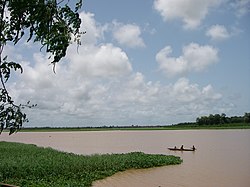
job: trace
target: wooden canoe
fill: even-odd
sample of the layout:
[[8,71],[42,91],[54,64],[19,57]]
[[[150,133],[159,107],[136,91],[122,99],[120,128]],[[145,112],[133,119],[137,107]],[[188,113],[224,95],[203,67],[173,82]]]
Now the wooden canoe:
[[195,151],[195,149],[189,148],[191,149],[183,148],[185,149],[177,148],[168,148],[169,150],[174,151]]
[[17,186],[16,186],[8,184],[2,183],[0,181],[0,187],[19,187]]

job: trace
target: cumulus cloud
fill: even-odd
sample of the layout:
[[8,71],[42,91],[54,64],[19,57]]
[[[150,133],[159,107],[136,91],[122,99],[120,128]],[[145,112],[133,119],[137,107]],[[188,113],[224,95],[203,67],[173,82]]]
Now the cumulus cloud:
[[96,77],[109,78],[115,76],[121,76],[128,73],[132,72],[132,67],[130,63],[129,59],[127,55],[121,48],[117,47],[110,43],[104,43],[98,44],[98,39],[103,38],[104,31],[107,29],[107,25],[102,25],[96,22],[94,18],[94,14],[90,13],[83,12],[79,15],[83,18],[81,28],[86,30],[86,34],[82,35],[82,40],[84,41],[84,45],[79,47],[77,53],[75,46],[71,46],[68,50],[67,59],[70,63],[69,62],[69,67],[72,72],[76,73],[77,76],[85,77]]
[[147,81],[141,72],[134,72],[127,76],[119,77],[115,79],[91,78],[85,78],[77,76],[77,73],[67,67],[66,64],[60,64],[58,68],[58,73],[55,75],[48,69],[47,64],[42,62],[42,57],[40,56],[33,67],[26,64],[25,69],[29,66],[28,71],[13,84],[11,86],[11,91],[17,101],[24,102],[28,100],[38,104],[37,108],[27,111],[32,125],[36,125],[47,126],[53,124],[66,126],[71,125],[131,125],[131,123],[140,124],[147,124],[150,122],[154,124],[167,122],[171,122],[171,117],[177,114],[187,115],[195,118],[200,111],[211,111],[211,106],[217,106],[222,96],[213,89],[211,85],[201,87],[197,84],[192,84],[187,78],[182,78],[173,84],[166,85],[162,85],[158,82]]
[[[90,71],[95,71],[96,68],[106,68],[107,64],[105,66],[81,67],[81,65],[87,63],[79,60],[84,57],[76,53],[69,57],[71,63],[62,62],[57,65],[57,72],[55,75],[48,66],[49,62],[48,57],[40,53],[35,53],[32,59],[34,63],[23,61],[24,74],[18,75],[18,79],[10,85],[10,90],[16,101],[24,103],[28,100],[39,105],[34,109],[27,111],[30,121],[30,126],[49,126],[54,125],[67,126],[74,125],[72,126],[109,125],[119,125],[144,124],[156,124],[171,123],[176,120],[175,115],[182,115],[190,119],[194,119],[201,112],[206,113],[211,112],[211,108],[220,109],[221,94],[216,92],[211,85],[201,86],[191,82],[185,78],[180,78],[174,84],[163,85],[159,82],[155,82],[147,81],[143,74],[139,72],[131,72],[131,70],[125,74],[116,74],[106,71],[99,73],[89,73],[83,69],[86,68]],[[118,57],[121,51],[114,47],[107,44],[104,48],[96,46],[94,50],[105,50],[117,50]],[[126,65],[127,60],[119,62]],[[72,58],[77,55],[81,58]],[[109,57],[112,54],[108,52]]]
[[27,62],[22,62],[25,72],[23,75],[19,75],[18,79],[12,84],[10,89],[12,94],[18,102],[24,103],[28,100],[39,105],[34,109],[28,111],[28,115],[31,121],[29,125],[49,126],[54,124],[63,126],[78,125],[131,125],[131,123],[138,124],[155,124],[170,123],[175,121],[174,115],[180,114],[188,117],[188,119],[193,119],[201,112],[211,112],[211,107],[216,107],[221,110],[220,103],[222,98],[221,94],[216,92],[211,85],[201,86],[191,82],[185,78],[180,78],[174,84],[162,85],[158,82],[147,81],[143,74],[139,72],[135,72],[122,76],[118,76],[113,79],[103,79],[103,77],[87,77],[79,76],[80,73],[71,68],[65,63],[58,64],[57,69],[57,74],[54,74],[48,66],[47,57],[40,54],[34,54],[33,58],[34,64],[32,65]]
[[156,60],[159,64],[160,70],[164,71],[168,76],[181,75],[185,74],[186,73],[194,71],[194,72],[198,72],[202,71],[212,64],[217,62],[218,60],[218,50],[209,45],[201,46],[198,44],[194,43],[190,43],[189,45],[183,47],[182,53],[184,53],[182,55],[176,58],[170,56],[172,52],[172,50],[171,46],[167,46],[161,50],[156,54]]
[[108,30],[107,29],[107,26],[99,24],[94,18],[94,14],[89,12],[81,12],[80,15],[81,21],[82,19],[81,29],[84,33],[86,30],[86,34],[84,34],[84,44],[88,45],[91,44],[96,44],[99,39],[103,39],[104,35],[104,31]]
[[[85,41],[86,37],[88,42],[78,48],[78,52],[76,52],[76,46],[71,46],[68,51],[67,57],[57,64],[55,75],[49,66],[50,61],[46,55],[39,53],[34,53],[31,59],[27,60],[20,59],[24,70],[22,75],[16,74],[17,79],[13,80],[8,86],[10,91],[17,103],[25,103],[29,100],[33,103],[39,106],[26,112],[31,122],[25,126],[80,126],[113,125],[150,124],[162,124],[175,122],[179,120],[180,115],[185,116],[181,119],[191,120],[198,116],[200,112],[207,113],[214,113],[211,108],[215,107],[215,111],[221,109],[220,102],[222,98],[221,94],[216,92],[211,85],[201,86],[191,82],[187,78],[182,78],[171,84],[163,85],[159,82],[147,81],[142,72],[134,72],[128,56],[122,49],[110,43],[99,43],[98,40],[103,37],[102,34],[105,27],[96,22],[92,13],[80,13],[85,20],[84,29],[93,31],[94,36],[88,35],[83,35]],[[193,43],[183,48],[183,55],[177,58],[169,57],[171,50],[169,46],[160,51],[157,55],[157,60],[164,71],[181,74],[186,71],[200,71],[216,61],[217,57],[217,51],[210,46],[201,46]],[[174,68],[177,61],[181,63],[175,69],[171,70],[168,63]],[[16,56],[23,51],[16,51],[12,49]],[[25,47],[17,49],[26,50]]]
[[25,72],[22,76],[20,76],[16,83],[11,86],[11,91],[14,97],[22,103],[24,103],[28,100],[30,100],[38,105],[40,112],[48,116],[51,114],[59,114],[59,116],[68,115],[91,117],[95,116],[96,111],[100,109],[105,110],[103,105],[105,97],[109,97],[107,91],[109,86],[101,83],[108,82],[131,74],[132,70],[132,66],[126,53],[120,48],[108,43],[98,44],[99,39],[103,37],[103,32],[107,25],[101,25],[96,22],[93,14],[84,12],[79,15],[83,18],[81,29],[88,31],[84,36],[83,34],[84,45],[79,47],[77,51],[75,45],[70,46],[67,52],[67,57],[61,62],[56,65],[56,75],[52,72],[50,66],[49,68],[50,61],[47,56],[40,53],[35,53],[32,57],[32,63],[29,61],[22,61],[21,63]]
[[113,35],[114,39],[120,44],[129,47],[134,48],[141,47],[145,47],[144,41],[143,40],[141,36],[141,30],[139,26],[135,24],[124,24],[116,22],[113,22],[114,26]]
[[79,53],[75,53],[73,48],[71,51],[68,56],[68,60],[72,63],[70,63],[70,68],[75,72],[84,77],[95,76],[93,77],[97,76],[105,78],[107,78],[111,76],[118,76],[126,74],[132,71],[132,67],[128,58],[127,54],[120,48],[116,47],[109,43],[107,44],[103,44],[96,46],[86,46],[79,48]]
[[202,100],[213,99],[213,100],[220,99],[222,95],[214,91],[212,86],[210,85],[208,85],[200,89],[198,84],[190,84],[189,80],[185,78],[181,78],[173,85],[172,90],[173,88],[173,94],[176,99],[182,102],[195,102],[195,100],[202,98]]
[[231,35],[228,31],[224,25],[220,25],[216,24],[218,25],[212,25],[206,32],[206,36],[207,36],[211,38],[211,40],[215,41],[219,41],[228,39]]
[[184,28],[189,29],[193,29],[199,26],[208,13],[208,12],[211,7],[217,6],[224,0],[202,0],[204,1],[196,0],[155,0],[154,3],[154,7],[161,15],[165,21],[168,21],[176,19],[180,19],[182,20],[184,24]]

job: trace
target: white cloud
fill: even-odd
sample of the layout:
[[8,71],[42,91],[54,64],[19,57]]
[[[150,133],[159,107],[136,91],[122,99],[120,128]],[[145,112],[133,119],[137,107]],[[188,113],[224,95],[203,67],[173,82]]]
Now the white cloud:
[[68,50],[67,59],[70,62],[68,66],[75,76],[84,77],[84,78],[97,77],[107,78],[119,76],[122,76],[131,72],[132,71],[132,67],[129,60],[127,55],[121,48],[117,47],[110,43],[106,43],[98,44],[98,40],[104,37],[104,33],[107,29],[107,24],[102,25],[96,22],[94,18],[94,14],[82,12],[80,15],[82,19],[82,23],[81,28],[82,30],[86,29],[86,34],[82,35],[82,41],[84,41],[83,45],[79,47],[76,53],[76,46],[72,45]]
[[197,84],[190,84],[188,79],[184,78],[180,78],[173,86],[173,94],[176,99],[183,102],[191,102],[196,101],[194,100],[198,98],[196,97],[201,95],[201,91],[199,89]]
[[201,46],[200,45],[195,43],[191,43],[190,45],[184,46],[182,51],[183,53],[182,55],[176,58],[170,56],[172,52],[171,46],[167,46],[158,52],[156,56],[156,60],[159,64],[160,70],[164,71],[168,76],[181,75],[185,74],[186,73],[194,71],[197,72],[203,71],[205,69],[210,65],[217,62],[218,60],[218,50],[209,45]]
[[[221,98],[222,96],[221,94],[217,93],[214,91],[212,86],[210,85],[208,85],[200,89],[198,84],[190,84],[189,80],[185,78],[181,78],[173,85],[172,90],[173,88],[173,95],[175,98],[181,102],[197,102],[197,99],[208,100],[206,99],[212,100],[216,100]],[[199,102],[201,102],[200,100]]]
[[206,36],[207,36],[211,38],[211,40],[215,41],[219,41],[223,40],[228,39],[231,35],[228,31],[224,25],[220,25],[216,24],[218,25],[212,25],[206,32]]
[[172,52],[172,50],[170,46],[166,46],[166,47],[161,50],[161,51],[157,53],[156,57],[156,61],[159,63],[160,67],[160,69],[164,71],[171,76],[174,75],[179,74],[183,74],[188,68],[188,62],[182,57],[177,58],[169,57],[169,56]]
[[216,99],[214,100],[219,99],[223,96],[221,94],[217,93],[216,94],[212,86],[210,84],[208,85],[202,89],[202,94],[203,94],[205,98],[203,98],[207,100],[208,99]]
[[[211,85],[201,87],[197,84],[192,84],[187,78],[181,78],[173,84],[162,85],[158,82],[147,81],[142,73],[138,72],[130,72],[129,74],[117,75],[110,79],[102,76],[84,75],[82,71],[72,68],[71,65],[79,66],[77,60],[71,59],[70,65],[64,62],[57,64],[57,72],[55,75],[48,66],[49,62],[46,56],[39,54],[34,54],[33,58],[34,64],[23,62],[24,74],[18,75],[18,79],[10,85],[10,90],[16,101],[23,103],[29,100],[33,103],[38,104],[37,108],[26,111],[31,122],[25,126],[30,125],[49,126],[54,125],[71,126],[84,125],[88,126],[93,125],[122,125],[141,124],[155,124],[170,123],[175,121],[174,115],[180,114],[188,117],[188,119],[195,119],[201,111],[207,111],[211,112],[211,106],[217,106],[221,111],[220,103],[222,96],[213,89]],[[103,75],[110,76],[109,74],[104,73]]]
[[93,35],[89,34],[83,35],[84,44],[76,51],[76,46],[72,45],[68,50],[67,57],[62,61],[56,65],[56,74],[53,73],[52,68],[49,67],[50,61],[47,56],[44,56],[40,53],[35,53],[32,60],[34,63],[21,61],[25,73],[19,77],[18,83],[12,84],[12,90],[13,96],[23,103],[30,99],[37,104],[40,110],[53,111],[56,113],[61,113],[70,115],[91,116],[102,104],[103,96],[98,97],[109,89],[98,82],[108,82],[130,74],[132,70],[132,67],[126,53],[120,48],[109,43],[97,44],[99,38],[102,37],[102,33],[106,26],[98,25],[94,19],[94,15],[90,13],[83,13],[79,14],[84,18],[82,26],[85,30],[93,32]]
[[[21,61],[24,71],[22,75],[17,74],[17,79],[9,83],[9,88],[11,93],[17,102],[24,103],[30,99],[32,103],[39,104],[36,108],[26,111],[31,122],[25,126],[71,126],[116,125],[147,124],[162,124],[179,122],[180,117],[187,120],[195,119],[201,112],[214,113],[212,110],[222,110],[221,103],[222,96],[214,90],[211,85],[203,86],[190,82],[187,78],[182,78],[172,84],[162,85],[158,82],[147,81],[143,74],[139,72],[134,72],[127,54],[120,48],[110,43],[106,43],[98,44],[98,40],[103,37],[102,34],[105,26],[96,23],[93,13],[81,13],[85,20],[84,29],[93,31],[94,35],[83,35],[84,45],[79,47],[78,54],[76,51],[76,46],[71,46],[68,51],[67,56],[56,67],[56,74],[53,73],[52,68],[48,66],[50,62],[46,56],[40,53],[35,53],[29,61]],[[180,74],[191,71],[201,71],[217,60],[217,50],[209,46],[201,46],[193,43],[183,48],[183,55],[177,58],[169,57],[171,53],[171,48],[167,47],[157,54],[157,59],[162,69],[174,74]],[[16,56],[26,50],[25,46],[17,51],[12,51]]]
[[116,22],[113,22],[114,28],[113,32],[113,36],[116,41],[122,45],[133,48],[141,47],[145,47],[144,41],[143,40],[141,36],[141,30],[139,26],[135,24],[124,24]]
[[111,76],[118,76],[126,74],[131,72],[132,71],[132,67],[128,58],[125,52],[120,48],[116,47],[111,44],[102,44],[99,46],[84,46],[80,48],[78,53],[71,49],[71,51],[68,56],[68,60],[72,63],[70,63],[70,68],[80,76],[84,77],[95,76],[105,77],[107,78]]
[[215,92],[211,85],[201,87],[197,84],[191,84],[188,79],[182,78],[173,84],[165,85],[158,83],[147,82],[142,74],[138,72],[122,77],[114,79],[90,78],[89,79],[77,77],[77,73],[71,71],[65,64],[60,66],[60,71],[55,75],[52,73],[44,73],[46,63],[40,64],[40,61],[36,61],[36,65],[30,68],[29,72],[33,71],[44,80],[38,79],[32,74],[26,73],[25,77],[21,75],[16,84],[11,85],[11,92],[14,93],[16,99],[23,102],[30,100],[34,103],[38,103],[38,107],[29,111],[28,115],[31,121],[31,125],[49,126],[54,123],[65,126],[74,125],[128,125],[133,124],[164,123],[170,123],[175,119],[171,117],[180,114],[189,116],[196,118],[200,111],[211,111],[211,106],[216,106],[220,109],[219,105],[221,98],[221,94]]
[[180,19],[182,20],[184,24],[184,28],[189,29],[193,29],[199,26],[208,13],[208,12],[211,7],[217,6],[224,0],[171,0],[155,0],[154,3],[154,7],[161,15],[165,21],[168,21],[176,19]]
[[104,37],[104,31],[108,28],[104,25],[102,25],[96,22],[94,18],[94,14],[89,12],[81,12],[80,15],[81,21],[82,19],[81,27],[81,31],[85,32],[86,30],[86,34],[83,35],[83,37],[84,45],[88,44],[96,44],[99,39],[103,39]]
[[180,114],[188,117],[188,119],[195,119],[201,111],[207,111],[211,112],[211,107],[216,107],[221,110],[220,104],[222,96],[213,89],[211,85],[201,87],[197,84],[192,84],[187,78],[181,78],[173,84],[162,85],[158,82],[147,81],[142,73],[138,72],[131,72],[123,76],[117,75],[110,79],[105,78],[98,76],[82,76],[81,70],[80,72],[70,66],[71,62],[76,65],[77,61],[72,60],[69,64],[60,62],[57,66],[57,74],[54,74],[46,62],[48,58],[40,54],[33,55],[34,65],[26,62],[22,64],[25,71],[23,75],[19,75],[17,80],[11,84],[10,88],[12,94],[18,102],[24,103],[29,100],[33,103],[39,104],[36,108],[28,111],[28,116],[31,121],[29,125],[51,126],[51,124],[66,126],[71,126],[84,125],[88,126],[93,125],[120,125],[145,124],[170,123],[175,121],[174,115]]

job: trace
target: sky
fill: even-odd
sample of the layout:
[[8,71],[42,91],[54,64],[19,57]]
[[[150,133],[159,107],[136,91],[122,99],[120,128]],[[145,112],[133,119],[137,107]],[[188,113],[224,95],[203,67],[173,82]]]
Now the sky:
[[81,30],[86,32],[81,38],[82,45],[78,49],[74,43],[68,48],[67,55],[56,65],[56,75],[52,70],[51,61],[45,53],[40,51],[39,44],[21,40],[17,46],[8,45],[4,52],[12,59],[21,63],[24,70],[23,74],[15,73],[12,77],[7,86],[10,92],[17,103],[25,103],[29,101],[38,106],[31,109],[25,109],[30,122],[23,126],[28,127],[75,127],[112,125],[116,126],[127,125],[166,125],[194,121],[200,116],[225,112],[227,116],[242,115],[250,110],[250,0],[129,0],[125,1],[109,0],[84,0],[80,15],[82,21]]

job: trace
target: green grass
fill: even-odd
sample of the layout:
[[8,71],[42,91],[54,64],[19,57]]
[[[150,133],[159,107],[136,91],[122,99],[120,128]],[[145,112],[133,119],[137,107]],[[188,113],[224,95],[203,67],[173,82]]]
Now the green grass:
[[126,171],[124,170],[135,168],[135,169],[148,168],[175,164],[179,164],[183,161],[178,157],[172,156],[147,154],[140,152],[135,152],[124,154],[114,154],[94,155],[86,156],[56,151],[50,148],[43,148],[32,145],[18,143],[0,142],[0,182],[22,186],[43,187],[48,186],[59,187],[66,186],[70,187],[83,186],[91,186],[93,181],[105,178],[114,174],[120,171]]

